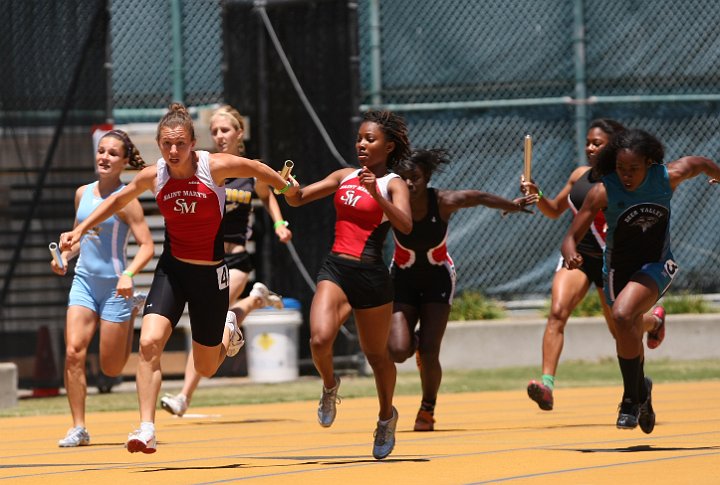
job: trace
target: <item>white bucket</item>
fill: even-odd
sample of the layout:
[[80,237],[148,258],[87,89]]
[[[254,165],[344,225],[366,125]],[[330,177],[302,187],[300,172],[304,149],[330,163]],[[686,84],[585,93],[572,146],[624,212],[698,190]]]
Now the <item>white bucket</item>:
[[246,344],[248,375],[251,380],[257,382],[283,382],[297,379],[299,375],[298,364],[298,352],[299,328],[302,323],[302,315],[300,311],[295,309],[286,309],[282,310],[256,310],[246,317],[242,324]]

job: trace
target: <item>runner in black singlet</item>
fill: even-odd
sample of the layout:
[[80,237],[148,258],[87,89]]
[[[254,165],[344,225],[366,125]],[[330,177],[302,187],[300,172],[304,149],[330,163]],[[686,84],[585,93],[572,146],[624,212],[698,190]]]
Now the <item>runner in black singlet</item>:
[[[427,187],[431,177],[440,164],[450,162],[444,150],[415,150],[409,158],[400,162],[395,169],[408,185],[413,219],[413,229],[408,235],[394,229],[395,249],[391,269],[394,281],[395,293],[392,328],[388,344],[390,353],[395,362],[403,362],[417,351],[423,392],[421,406],[414,425],[415,431],[432,431],[434,427],[434,411],[442,376],[442,371],[439,360],[440,345],[446,328],[455,288],[455,272],[453,262],[447,251],[448,220],[459,209],[481,205],[509,212],[531,212],[524,207],[537,199],[537,195],[530,195],[511,201],[495,195],[475,190],[441,190]],[[419,330],[414,331],[419,322]]]

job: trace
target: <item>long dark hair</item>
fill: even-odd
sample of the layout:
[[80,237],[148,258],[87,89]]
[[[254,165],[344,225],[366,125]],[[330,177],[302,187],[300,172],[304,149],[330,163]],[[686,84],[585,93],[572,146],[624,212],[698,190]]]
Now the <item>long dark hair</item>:
[[644,157],[657,164],[663,164],[664,150],[662,143],[653,135],[641,129],[627,129],[614,135],[606,146],[602,149],[598,155],[597,162],[594,169],[599,177],[615,172],[617,156],[620,150],[626,149],[636,154]]

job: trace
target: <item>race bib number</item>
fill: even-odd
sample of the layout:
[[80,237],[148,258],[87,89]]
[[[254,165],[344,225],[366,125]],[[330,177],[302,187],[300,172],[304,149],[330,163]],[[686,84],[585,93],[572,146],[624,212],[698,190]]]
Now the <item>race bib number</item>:
[[217,273],[218,282],[218,286],[219,290],[223,290],[229,286],[229,272],[227,267],[228,266],[224,265],[216,269]]

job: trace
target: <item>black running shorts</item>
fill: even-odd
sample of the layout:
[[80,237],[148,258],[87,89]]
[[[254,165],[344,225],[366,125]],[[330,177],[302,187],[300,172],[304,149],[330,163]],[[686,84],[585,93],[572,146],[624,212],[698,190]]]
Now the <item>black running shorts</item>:
[[229,302],[229,279],[227,266],[223,263],[213,266],[196,265],[180,261],[164,252],[157,265],[151,287],[146,302],[144,314],[159,314],[168,318],[174,328],[180,320],[187,302],[193,341],[211,347],[221,344]]

